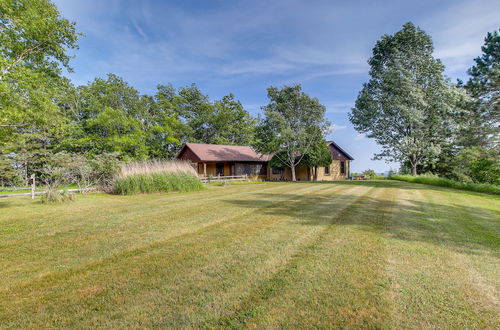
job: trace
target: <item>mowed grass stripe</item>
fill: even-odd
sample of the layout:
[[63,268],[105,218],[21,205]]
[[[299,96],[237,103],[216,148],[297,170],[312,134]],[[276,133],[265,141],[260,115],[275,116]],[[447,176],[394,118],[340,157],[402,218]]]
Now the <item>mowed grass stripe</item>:
[[[500,205],[490,196],[397,182],[367,181],[367,182],[268,184],[272,189],[250,189],[246,186],[216,187],[215,192],[228,191],[208,203],[200,202],[198,211],[188,210],[189,200],[165,207],[165,199],[180,198],[181,194],[136,196],[125,201],[114,196],[86,195],[73,204],[45,206],[53,219],[46,219],[56,235],[46,235],[47,241],[37,240],[31,249],[40,249],[38,260],[20,252],[7,267],[20,269],[19,275],[1,276],[9,290],[0,291],[0,327],[29,328],[69,327],[76,328],[189,328],[212,327],[303,328],[498,328],[500,317],[497,305],[500,268],[498,261],[498,239]],[[11,217],[13,212],[29,218],[30,208],[13,207],[3,204],[2,210]],[[37,218],[26,222],[22,236],[37,235]],[[12,226],[3,236],[15,241],[18,234]],[[66,223],[76,226],[79,231],[64,233]],[[20,251],[31,241],[18,238]],[[113,215],[104,213],[108,206],[117,209]],[[26,275],[34,265],[41,272]],[[31,206],[29,199],[15,203]],[[214,213],[206,213],[207,206],[214,206]],[[118,212],[120,202],[128,211]],[[82,214],[94,214],[94,218],[88,219]],[[58,269],[58,262],[69,267]],[[17,252],[11,246],[8,254]],[[95,213],[89,213],[92,204]]]
[[[272,217],[263,213],[262,216],[252,217],[243,216],[237,221],[230,223],[214,232],[214,228],[200,232],[196,235],[187,235],[182,238],[160,244],[156,244],[144,249],[138,254],[117,256],[111,262],[94,265],[83,274],[97,273],[99,278],[104,282],[109,274],[107,268],[113,269],[119,262],[122,274],[113,273],[116,283],[131,282],[131,285],[141,292],[146,289],[139,290],[141,286],[153,288],[158,284],[162,290],[168,290],[169,283],[173,281],[171,290],[178,291],[180,285],[188,279],[193,280],[197,285],[201,285],[200,291],[205,284],[202,277],[189,277],[181,270],[184,268],[191,269],[191,272],[198,272],[200,266],[212,265],[219,254],[231,262],[234,254],[228,248],[239,250],[242,243],[242,237],[247,237],[247,241],[258,247],[258,240],[254,239],[263,226],[268,227],[284,218],[279,216]],[[315,191],[325,191],[329,190],[333,193],[339,188],[335,186],[316,186]],[[225,271],[235,270],[239,272],[245,272],[244,268],[233,267],[228,268],[225,260],[221,265],[221,269]],[[161,272],[157,272],[151,268],[156,258],[162,263]],[[62,287],[55,283],[63,281],[71,283],[71,278],[60,278],[52,283],[59,291]],[[308,196],[300,193],[301,186],[294,198],[299,200]],[[170,299],[174,297],[187,297],[181,293],[174,295],[169,294],[166,298]],[[64,301],[63,296],[71,297],[71,291],[57,295]],[[121,309],[110,301],[109,305],[112,310]],[[169,281],[165,284],[165,272],[170,271]],[[290,210],[291,214],[302,206],[298,203],[295,208]],[[90,282],[98,286],[101,281],[95,279]],[[139,263],[147,265],[143,268],[133,267]],[[266,254],[261,251],[261,257],[272,257],[272,255]],[[219,278],[219,276],[212,279],[216,285]],[[235,239],[239,239],[238,246],[234,244]],[[171,302],[172,309],[176,306],[175,302]],[[137,277],[146,279],[133,281]],[[344,187],[353,190],[357,189],[354,187]],[[81,303],[78,298],[83,298],[78,296],[76,303]],[[158,294],[157,299],[165,295]],[[165,254],[170,258],[164,259]],[[111,292],[117,289],[110,288]],[[36,300],[43,299],[37,296]],[[84,287],[79,290],[86,291]],[[148,276],[143,276],[145,271]],[[76,277],[82,278],[82,274]],[[159,274],[162,278],[156,278]],[[185,304],[180,306],[185,308]]]
[[386,202],[383,206],[375,199],[388,192],[366,187],[364,195],[356,196],[337,213],[333,208],[327,216],[329,221],[324,221],[317,235],[293,255],[285,266],[271,278],[265,282],[242,302],[239,309],[231,314],[212,321],[205,325],[210,328],[226,327],[291,328],[304,326],[311,327],[377,327],[385,321],[383,316],[389,301],[383,296],[384,286],[384,275],[385,244],[379,238],[386,210],[390,210],[391,202]]
[[[172,232],[168,232],[157,241],[138,241],[138,246],[131,246],[127,245],[125,250],[123,246],[119,249],[120,253],[114,254],[97,256],[95,262],[99,263],[110,258],[118,258],[139,253],[152,247],[157,243],[160,244],[171,239],[175,239],[181,236],[185,236],[196,232],[205,230],[212,226],[219,225],[224,221],[229,221],[237,217],[244,216],[245,213],[241,213],[241,209],[235,209],[225,208],[223,216],[218,213],[215,213],[210,217],[203,216],[196,218],[197,222],[184,230],[179,230]],[[310,185],[304,186],[297,192],[302,195],[318,190],[324,190],[328,188],[319,186]],[[265,201],[265,204],[261,206],[265,207],[274,203],[280,203],[285,195],[278,192],[275,197]],[[109,243],[109,240],[100,242],[100,237],[93,235],[92,240],[89,244]],[[60,250],[53,257],[59,260],[61,254]],[[158,224],[163,226],[162,219],[158,219]],[[52,242],[56,247],[58,246],[57,239]],[[62,272],[70,272],[71,269],[62,270]],[[50,247],[44,250],[52,250],[52,244]],[[75,248],[79,248],[79,244],[75,244]],[[185,220],[181,218],[178,220],[182,221]],[[163,229],[160,227],[156,229]],[[108,237],[105,235],[104,239]]]
[[[45,276],[62,271],[66,271],[72,267],[83,264],[92,260],[99,260],[118,252],[123,253],[125,246],[128,251],[147,246],[156,241],[168,239],[188,233],[194,230],[199,230],[216,223],[242,214],[241,209],[236,207],[222,207],[220,200],[211,207],[189,208],[183,207],[179,209],[177,214],[168,211],[164,212],[161,204],[149,209],[151,214],[145,218],[134,218],[130,220],[133,224],[127,225],[126,231],[121,229],[124,220],[115,216],[100,216],[98,222],[112,222],[116,219],[119,226],[96,227],[91,223],[84,235],[79,235],[79,231],[72,231],[63,235],[52,235],[27,242],[21,241],[10,249],[4,248],[1,252],[6,256],[0,262],[1,269],[0,276],[7,277],[17,277],[19,281],[24,273],[24,278],[31,278],[32,274],[38,271],[37,276]],[[286,187],[282,186],[265,204],[278,203],[286,197],[282,192]],[[306,185],[297,190],[301,193],[328,188],[316,185]],[[22,264],[10,262],[22,256],[28,264]],[[140,230],[145,221],[148,225],[146,229]],[[17,249],[19,245],[23,246],[22,250]],[[232,195],[241,198],[249,198],[236,195]]]
[[398,196],[399,205],[389,228],[390,254],[389,276],[393,291],[394,310],[391,325],[396,328],[416,327],[421,328],[435,327],[440,328],[496,328],[498,324],[498,309],[495,311],[482,302],[481,293],[469,281],[478,281],[478,278],[470,278],[470,273],[462,262],[471,257],[476,259],[480,256],[474,251],[478,243],[482,249],[490,250],[490,244],[487,238],[477,231],[477,224],[464,226],[463,221],[477,222],[478,218],[464,220],[463,207],[457,207],[453,190],[442,191],[430,190],[403,190]]

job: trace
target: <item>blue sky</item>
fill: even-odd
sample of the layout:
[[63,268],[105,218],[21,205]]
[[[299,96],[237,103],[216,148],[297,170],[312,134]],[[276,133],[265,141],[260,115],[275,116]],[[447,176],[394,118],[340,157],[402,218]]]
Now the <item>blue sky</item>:
[[300,83],[306,92],[318,98],[327,107],[327,117],[333,124],[333,129],[327,138],[335,140],[355,158],[351,170],[358,171],[370,168],[382,173],[390,168],[397,169],[399,165],[370,160],[379,147],[374,141],[356,132],[348,120],[348,113],[355,100],[363,82],[368,80],[368,66],[366,62],[376,41],[384,34],[391,34],[399,30],[404,22],[411,21],[432,35],[435,46],[435,56],[443,61],[446,67],[446,74],[453,80],[466,78],[466,71],[481,52],[480,48],[486,33],[500,27],[500,1],[436,1],[305,1],[288,0],[284,1],[185,1],[137,0],[55,0],[56,4],[64,17],[76,22],[79,30],[85,34],[71,64],[76,71],[69,76],[75,84],[82,84],[110,73],[118,74],[143,93],[154,93],[157,84],[173,83],[177,88],[195,83],[214,100],[232,92],[255,116],[267,102],[266,87]]

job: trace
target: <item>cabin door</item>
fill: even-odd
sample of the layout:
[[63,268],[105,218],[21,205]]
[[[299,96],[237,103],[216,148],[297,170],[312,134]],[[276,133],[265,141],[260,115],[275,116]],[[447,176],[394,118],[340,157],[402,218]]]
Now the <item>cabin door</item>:
[[224,164],[222,163],[216,163],[216,175],[219,176],[224,176]]

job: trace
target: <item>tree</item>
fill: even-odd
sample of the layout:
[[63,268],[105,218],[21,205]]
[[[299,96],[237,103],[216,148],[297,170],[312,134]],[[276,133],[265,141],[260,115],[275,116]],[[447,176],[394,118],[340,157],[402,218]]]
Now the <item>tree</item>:
[[79,36],[75,29],[75,24],[61,17],[55,5],[47,0],[32,0],[18,1],[9,0],[0,2],[0,96],[0,138],[4,139],[15,132],[18,127],[50,125],[56,121],[58,108],[53,99],[61,80],[61,67],[71,70],[69,63],[70,57],[67,53],[68,49],[77,48],[77,40]]
[[460,110],[457,105],[463,96],[458,89],[453,87],[443,75],[444,67],[441,62],[432,56],[433,46],[431,37],[411,23],[405,23],[402,30],[392,35],[384,35],[375,45],[372,56],[369,60],[371,79],[363,87],[349,116],[350,120],[358,131],[376,140],[382,147],[382,152],[375,155],[375,159],[385,158],[389,160],[402,162],[407,161],[411,164],[412,175],[417,175],[417,166],[425,161],[431,162],[440,154],[442,146],[448,142],[456,127],[454,120]]
[[290,168],[292,173],[292,181],[296,181],[296,174],[295,169],[318,141],[319,136],[322,141],[329,124],[324,118],[325,108],[317,98],[312,98],[302,91],[301,85],[296,85],[292,86],[286,86],[280,89],[275,87],[268,88],[268,97],[270,102],[267,106],[263,107],[265,118],[261,119],[258,124],[256,130],[256,141],[254,145],[257,151],[263,153],[274,153],[277,158],[284,164]]
[[471,145],[481,145],[487,147],[498,145],[499,141],[500,119],[500,36],[498,31],[489,32],[482,47],[483,54],[475,59],[475,65],[467,71],[471,77],[465,86],[475,100],[466,116],[469,118],[469,130],[464,135],[467,140],[476,142]]
[[121,78],[110,73],[106,79],[97,78],[86,86],[81,86],[74,90],[69,89],[64,108],[67,115],[74,124],[73,134],[63,141],[66,150],[75,153],[89,153],[95,155],[103,153],[118,153],[123,160],[144,159],[148,157],[149,147],[147,143],[148,129],[156,124],[149,114],[153,101],[140,93]]
[[247,145],[252,143],[256,121],[243,107],[243,105],[231,94],[223,97],[222,100],[211,102],[208,96],[203,94],[194,84],[187,88],[181,88],[179,91],[180,102],[177,103],[179,113],[185,123],[189,128],[189,141],[194,142],[219,144],[242,145]]
[[313,144],[308,152],[304,157],[301,163],[302,166],[307,166],[313,169],[313,177],[316,182],[318,175],[318,167],[324,167],[328,166],[332,163],[332,159],[330,151],[326,142],[320,134]]
[[214,102],[214,113],[209,120],[209,125],[212,132],[209,143],[222,144],[248,145],[252,144],[253,140],[256,121],[243,107],[240,101],[236,100],[232,93],[223,97],[222,100]]

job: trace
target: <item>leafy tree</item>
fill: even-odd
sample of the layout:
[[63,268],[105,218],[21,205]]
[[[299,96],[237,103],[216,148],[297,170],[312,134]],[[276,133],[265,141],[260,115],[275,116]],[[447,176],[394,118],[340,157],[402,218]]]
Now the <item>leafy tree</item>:
[[483,54],[475,59],[475,65],[467,71],[471,77],[465,86],[473,97],[475,101],[471,106],[467,116],[469,128],[464,136],[469,141],[464,141],[466,145],[471,145],[494,146],[499,144],[500,117],[500,30],[489,32],[482,47]]
[[209,124],[210,119],[214,112],[213,105],[210,101],[208,96],[202,93],[194,83],[189,87],[179,89],[180,102],[177,104],[179,113],[185,124],[189,127],[188,138],[190,142],[210,143],[211,139],[212,131]]
[[293,86],[286,86],[280,89],[275,87],[268,88],[268,96],[270,103],[263,108],[265,114],[265,118],[259,121],[256,131],[256,140],[255,144],[256,150],[262,153],[275,153],[275,155],[280,161],[291,169],[292,175],[292,180],[296,182],[296,174],[295,169],[312,149],[318,141],[318,131],[322,141],[329,123],[324,119],[325,107],[319,103],[318,98],[312,98],[303,92],[300,85]]
[[123,160],[143,159],[147,158],[149,149],[147,143],[148,129],[155,124],[149,113],[152,100],[142,95],[134,88],[128,84],[121,78],[110,73],[106,79],[97,78],[86,86],[81,86],[75,90],[69,90],[64,107],[67,114],[75,124],[73,134],[63,142],[67,151],[79,153],[88,153],[96,155],[102,153],[118,153]]
[[332,163],[332,159],[330,151],[327,144],[324,140],[321,134],[315,141],[308,152],[304,157],[301,163],[302,166],[307,166],[312,168],[314,180],[317,180],[318,174],[318,167],[324,167],[328,166]]
[[410,23],[405,23],[402,30],[392,35],[384,35],[375,45],[372,56],[369,60],[371,80],[364,85],[350,114],[350,120],[358,131],[364,133],[373,138],[382,146],[382,152],[375,155],[375,159],[385,158],[394,161],[408,161],[411,165],[412,175],[417,175],[417,167],[425,161],[433,161],[440,153],[442,147],[454,133],[454,119],[458,111],[457,105],[463,97],[457,89],[452,87],[443,74],[444,66],[432,56],[433,46],[430,36]]
[[235,100],[233,93],[225,96],[219,101],[211,102],[208,96],[203,94],[194,84],[187,88],[181,88],[179,91],[180,102],[177,103],[179,114],[185,123],[189,127],[188,136],[188,140],[194,142],[220,144],[227,144],[244,145],[251,144],[253,139],[256,122],[244,108],[240,101]]
[[213,109],[215,110],[209,121],[210,130],[212,131],[209,143],[220,144],[251,145],[253,141],[254,133],[256,122],[244,108],[240,101],[235,100],[233,93],[225,96],[219,101],[215,101]]
[[63,67],[70,70],[69,63],[70,57],[67,53],[68,49],[76,48],[79,35],[75,29],[75,24],[61,17],[55,5],[47,0],[26,0],[22,1],[6,0],[0,2],[0,139],[5,139],[15,133],[18,127],[50,125],[58,121],[58,108],[54,101],[54,97],[57,93],[61,80],[61,71]]
[[376,178],[378,176],[374,170],[372,169],[366,169],[368,170],[364,170],[361,175],[365,176],[367,178],[371,178],[369,179]]
[[150,123],[147,136],[147,143],[149,147],[149,156],[155,158],[168,158],[173,157],[183,143],[188,141],[190,129],[187,125],[182,122],[180,115],[179,106],[181,99],[172,85],[158,85],[156,93],[154,97],[153,102],[149,111]]

